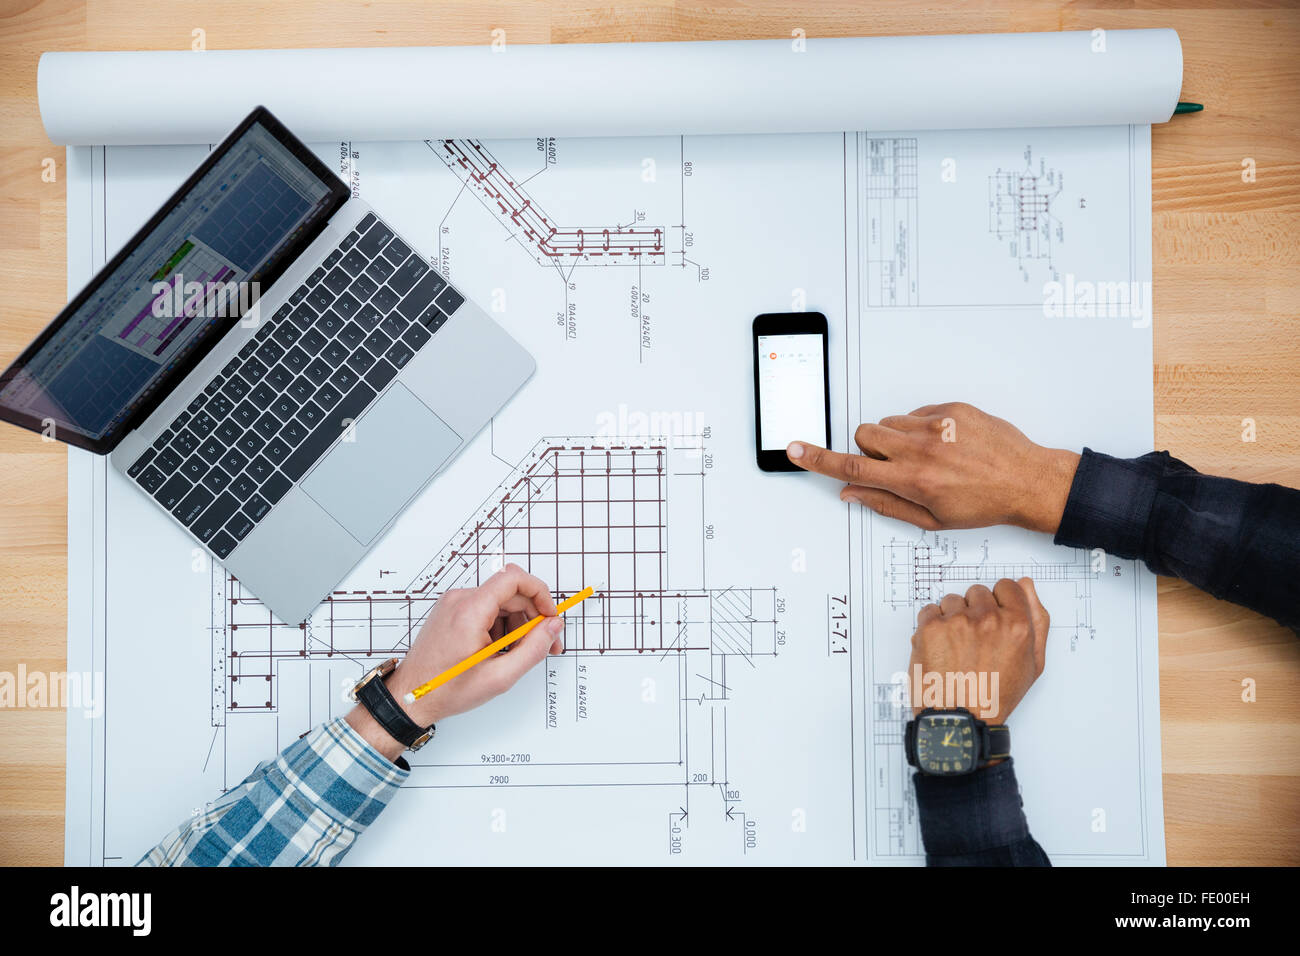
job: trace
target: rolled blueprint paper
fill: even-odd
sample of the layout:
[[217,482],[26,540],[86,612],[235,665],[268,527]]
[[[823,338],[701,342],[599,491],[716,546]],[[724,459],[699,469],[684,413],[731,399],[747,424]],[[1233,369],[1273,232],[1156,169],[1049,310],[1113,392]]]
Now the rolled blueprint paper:
[[52,142],[71,145],[216,143],[256,105],[265,105],[299,136],[308,142],[409,140],[463,137],[495,138],[993,128],[1143,124],[1168,121],[1178,101],[1182,74],[1182,45],[1172,29],[1013,34],[548,45],[275,50],[45,53],[39,63],[38,90],[41,118]]

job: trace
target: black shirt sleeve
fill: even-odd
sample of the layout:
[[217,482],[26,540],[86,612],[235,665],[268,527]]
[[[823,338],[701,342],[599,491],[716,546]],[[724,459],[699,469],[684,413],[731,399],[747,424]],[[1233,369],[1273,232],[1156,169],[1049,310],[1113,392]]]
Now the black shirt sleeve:
[[939,777],[916,773],[913,777],[927,866],[1051,866],[1048,856],[1030,835],[1011,758],[998,764],[960,777]]
[[1118,459],[1084,448],[1055,540],[1058,545],[1101,549],[1118,557],[1142,559],[1154,573],[1180,577],[1215,596],[1261,612],[1294,629],[1300,628],[1300,588],[1295,583],[1300,571],[1300,491],[1275,484],[1255,484],[1202,474],[1165,452],[1154,452],[1135,459]]
[[[1118,459],[1084,448],[1055,540],[1056,544],[1102,550],[1114,556],[1142,560],[1155,573],[1180,577],[1214,595],[1266,614],[1294,630],[1300,627],[1300,491],[1273,484],[1254,484],[1202,474],[1165,452],[1154,452],[1135,459]],[[1051,865],[1028,831],[1011,760],[972,774],[953,778],[913,775],[928,865]]]

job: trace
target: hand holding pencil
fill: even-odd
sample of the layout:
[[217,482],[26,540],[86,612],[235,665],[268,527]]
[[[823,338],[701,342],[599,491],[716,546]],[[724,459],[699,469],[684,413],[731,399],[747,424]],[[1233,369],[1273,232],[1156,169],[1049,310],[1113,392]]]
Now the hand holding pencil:
[[[506,651],[536,627],[549,620],[546,616],[539,614],[508,632],[474,654],[449,668],[404,695],[403,699],[406,704],[413,704],[419,699],[497,653]],[[563,601],[556,609],[557,616],[594,594],[594,588],[588,587]]]
[[[476,588],[449,591],[441,597],[421,628],[409,652],[386,681],[388,689],[416,723],[426,726],[478,706],[512,687],[517,680],[549,654],[563,653],[563,624],[546,583],[511,563]],[[410,704],[404,698],[426,682],[485,649],[488,645],[539,615],[544,619],[516,641],[508,654],[493,654]],[[346,715],[348,722],[372,744],[392,760],[402,753],[403,746],[390,738],[361,706]]]

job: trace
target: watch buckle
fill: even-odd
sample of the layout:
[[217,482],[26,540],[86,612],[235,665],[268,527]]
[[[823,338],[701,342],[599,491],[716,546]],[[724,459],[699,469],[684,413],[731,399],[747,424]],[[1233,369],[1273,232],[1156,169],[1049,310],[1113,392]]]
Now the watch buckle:
[[359,690],[377,677],[381,679],[386,677],[394,671],[399,659],[392,657],[366,672],[358,682],[346,693],[350,701],[356,703],[358,699],[357,695]]

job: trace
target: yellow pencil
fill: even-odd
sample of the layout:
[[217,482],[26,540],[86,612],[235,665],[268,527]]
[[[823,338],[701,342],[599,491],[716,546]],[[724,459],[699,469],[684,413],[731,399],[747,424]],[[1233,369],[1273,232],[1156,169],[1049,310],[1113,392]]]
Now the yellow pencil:
[[[457,664],[451,667],[413,691],[404,695],[405,702],[410,704],[501,650],[522,638],[541,622],[548,618],[543,615],[539,615]],[[562,614],[593,594],[594,588],[588,587],[557,605],[557,615]]]

